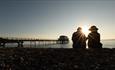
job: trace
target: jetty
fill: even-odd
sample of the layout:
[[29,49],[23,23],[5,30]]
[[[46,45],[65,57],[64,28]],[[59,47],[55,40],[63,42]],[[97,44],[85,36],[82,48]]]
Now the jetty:
[[35,46],[37,44],[35,43],[42,44],[40,43],[45,44],[65,44],[69,43],[69,40],[67,36],[60,36],[57,40],[55,39],[34,39],[30,38],[32,39],[28,38],[2,38],[1,36],[0,41],[0,47],[6,47],[4,46],[8,43],[17,43],[17,47],[23,47],[23,43],[25,42],[29,42],[31,43],[29,44],[34,43]]

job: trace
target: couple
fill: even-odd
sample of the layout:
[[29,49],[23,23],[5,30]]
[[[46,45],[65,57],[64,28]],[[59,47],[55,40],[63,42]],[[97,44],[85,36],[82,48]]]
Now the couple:
[[100,42],[100,35],[97,30],[99,29],[95,26],[91,26],[89,29],[90,33],[89,33],[87,38],[83,32],[82,34],[82,28],[80,27],[78,27],[77,31],[73,33],[72,38],[73,44],[73,48],[86,48],[86,41],[88,38],[88,48],[102,48],[102,44]]

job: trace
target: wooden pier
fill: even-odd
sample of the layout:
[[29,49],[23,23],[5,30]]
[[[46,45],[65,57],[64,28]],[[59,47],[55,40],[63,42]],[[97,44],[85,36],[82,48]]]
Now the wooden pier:
[[23,47],[23,43],[26,42],[30,42],[30,44],[33,43],[36,45],[36,43],[37,41],[40,45],[40,43],[45,44],[65,44],[69,42],[65,40],[56,39],[58,40],[50,39],[25,39],[19,38],[21,39],[17,38],[0,38],[0,47],[5,47],[7,43],[17,43],[17,47]]

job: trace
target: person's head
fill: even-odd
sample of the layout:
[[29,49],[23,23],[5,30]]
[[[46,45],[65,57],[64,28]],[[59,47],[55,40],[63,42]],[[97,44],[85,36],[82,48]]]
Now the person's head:
[[93,32],[97,32],[98,28],[95,26],[91,26],[89,29],[89,31]]
[[78,26],[77,31],[82,31],[82,29],[83,28],[79,27]]

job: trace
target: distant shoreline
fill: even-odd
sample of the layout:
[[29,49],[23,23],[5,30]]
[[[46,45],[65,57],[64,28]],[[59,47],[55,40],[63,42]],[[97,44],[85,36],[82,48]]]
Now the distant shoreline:
[[115,39],[101,39],[102,41],[111,40],[115,40]]

